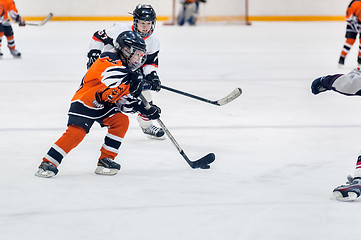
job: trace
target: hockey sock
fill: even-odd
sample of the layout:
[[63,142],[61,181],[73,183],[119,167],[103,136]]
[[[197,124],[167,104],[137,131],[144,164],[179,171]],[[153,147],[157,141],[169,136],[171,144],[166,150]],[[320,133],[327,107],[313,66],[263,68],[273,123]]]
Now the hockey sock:
[[115,113],[112,117],[104,119],[102,124],[109,127],[107,135],[105,136],[104,143],[101,148],[101,154],[99,159],[108,158],[110,158],[114,160],[115,158],[118,154],[118,149],[119,149],[127,131],[129,126],[129,119],[126,115],[119,113]]
[[8,48],[11,50],[15,49],[15,46],[14,35],[10,36],[7,36]]
[[61,163],[63,158],[82,141],[86,135],[86,131],[82,128],[78,126],[73,125],[69,125],[65,133],[57,140],[49,150],[47,154],[43,159],[43,161],[51,162],[54,166],[58,167]]
[[341,52],[341,56],[346,57],[351,48],[355,41],[355,39],[350,38],[346,38],[346,39],[345,43]]
[[355,169],[354,173],[354,177],[361,177],[361,155],[360,155],[357,160]]

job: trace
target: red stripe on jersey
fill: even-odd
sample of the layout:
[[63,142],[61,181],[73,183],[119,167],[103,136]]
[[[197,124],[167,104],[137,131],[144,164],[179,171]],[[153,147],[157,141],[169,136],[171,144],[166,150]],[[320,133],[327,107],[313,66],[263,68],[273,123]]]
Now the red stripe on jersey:
[[97,38],[93,35],[92,39],[96,41],[103,42],[101,40]]
[[148,66],[154,66],[154,67],[158,68],[158,65],[156,64],[144,64],[143,67]]

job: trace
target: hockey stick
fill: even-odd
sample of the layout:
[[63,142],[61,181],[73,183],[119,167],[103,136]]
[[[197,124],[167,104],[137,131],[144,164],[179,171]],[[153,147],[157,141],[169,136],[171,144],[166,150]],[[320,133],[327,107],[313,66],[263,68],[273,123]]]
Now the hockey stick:
[[26,23],[28,22],[24,23],[27,25],[34,26],[42,26],[48,22],[53,17],[53,13],[49,13],[45,19],[39,23]]
[[237,88],[231,92],[231,93],[224,97],[218,100],[214,101],[197,96],[192,94],[188,93],[172,88],[162,85],[161,84],[161,88],[173,92],[189,97],[218,106],[222,106],[232,101],[237,98],[242,94],[242,90],[241,88]]
[[[215,159],[215,155],[214,153],[210,153],[203,157],[195,161],[191,161],[177,142],[168,129],[161,120],[159,117],[157,120],[158,123],[165,132],[175,147],[176,147],[178,151],[186,161],[189,165],[191,168],[195,169],[196,168],[207,169],[211,168],[209,164],[213,162]],[[150,104],[148,102],[142,94],[140,94],[140,98],[145,105],[147,110],[148,109],[150,108]]]

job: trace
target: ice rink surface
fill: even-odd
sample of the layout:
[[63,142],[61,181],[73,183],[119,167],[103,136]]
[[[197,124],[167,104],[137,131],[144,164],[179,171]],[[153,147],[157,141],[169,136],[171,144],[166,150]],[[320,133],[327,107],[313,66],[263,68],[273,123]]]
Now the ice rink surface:
[[163,90],[154,95],[154,100],[161,108],[163,121],[191,159],[195,160],[211,152],[215,152],[216,160],[209,170],[191,169],[168,139],[164,141],[149,140],[142,134],[134,116],[130,116],[131,124],[117,159],[122,168],[118,175],[111,177],[94,175],[99,152],[106,130],[95,124],[91,131],[81,144],[64,159],[57,176],[51,179],[43,179],[34,176],[42,157],[66,129],[67,115],[70,100],[86,71],[86,55],[91,36],[96,30],[110,27],[113,22],[50,22],[42,27],[14,27],[17,46],[24,56],[20,59],[11,58],[4,40],[2,50],[5,56],[0,61],[1,142],[0,181],[0,240],[64,239],[183,240],[307,240],[357,238],[361,206],[360,199],[348,204],[331,199],[333,188],[346,182],[346,176],[353,173],[356,159],[361,149],[361,99],[328,92],[315,96],[310,92],[310,84],[314,78],[327,74],[346,73],[356,66],[357,43],[352,49],[342,70],[337,67],[338,58],[344,41],[345,22],[254,22],[252,26],[234,25],[207,25],[192,27],[163,26],[160,22],[155,28],[161,42],[160,65],[159,74],[163,84],[214,100],[221,98],[237,87],[244,89],[242,96],[225,106],[218,107]]

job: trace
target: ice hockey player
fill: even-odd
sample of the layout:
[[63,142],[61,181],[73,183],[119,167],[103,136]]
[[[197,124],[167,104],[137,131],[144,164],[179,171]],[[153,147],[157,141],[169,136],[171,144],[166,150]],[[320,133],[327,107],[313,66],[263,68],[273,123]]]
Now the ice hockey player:
[[7,39],[8,47],[10,51],[10,52],[15,58],[21,57],[21,54],[15,47],[14,33],[11,25],[9,17],[21,26],[25,26],[25,22],[21,16],[19,14],[14,1],[12,0],[0,0],[0,58],[4,55],[1,51],[2,41],[3,36],[5,35]]
[[348,6],[347,10],[346,11],[346,24],[347,22],[345,38],[346,38],[343,48],[340,55],[339,62],[339,66],[341,67],[344,65],[345,59],[348,53],[355,42],[358,34],[359,34],[360,42],[360,46],[359,46],[357,62],[358,62],[359,66],[361,66],[361,37],[360,33],[361,21],[361,1],[359,0],[352,0]]
[[[311,89],[312,93],[315,95],[328,90],[332,90],[339,93],[349,96],[354,96],[356,95],[361,96],[361,72],[360,68],[358,68],[353,70],[347,74],[338,74],[323,76],[316,79],[312,82]],[[361,193],[361,155],[357,158],[354,176],[348,176],[348,181],[346,185],[342,185],[337,187],[333,190],[333,194],[336,199],[342,201],[351,201],[359,197]]]
[[137,33],[130,31],[124,31],[114,40],[114,49],[109,52],[103,52],[88,70],[83,79],[80,87],[72,98],[68,115],[68,127],[64,134],[55,142],[44,157],[35,175],[41,177],[54,177],[58,172],[58,167],[62,162],[63,158],[82,141],[91,128],[94,122],[98,122],[103,127],[108,127],[108,132],[105,137],[104,142],[100,150],[100,155],[95,173],[102,175],[115,175],[120,169],[120,165],[114,161],[129,126],[129,118],[123,113],[133,113],[138,112],[150,119],[158,119],[160,114],[160,109],[152,103],[150,108],[146,109],[145,105],[137,98],[142,91],[144,81],[143,76],[139,69],[144,63],[146,59],[146,46],[144,41]]
[[181,0],[182,7],[177,18],[177,22],[179,26],[183,26],[186,22],[187,23],[192,26],[196,25],[197,20],[199,11],[199,3],[201,2],[205,3],[207,1],[205,0]]
[[[150,90],[156,91],[160,91],[161,87],[161,83],[157,73],[158,65],[158,54],[160,50],[160,42],[154,33],[156,21],[156,15],[155,11],[151,5],[146,5],[138,4],[132,13],[133,17],[133,24],[131,25],[116,23],[110,28],[95,32],[92,38],[90,46],[90,50],[87,55],[88,57],[87,67],[89,68],[102,52],[113,48],[113,40],[120,32],[127,30],[131,30],[138,33],[145,41],[147,48],[147,59],[142,68],[143,73],[147,82],[144,87],[142,95],[143,94],[149,102],[152,102],[152,95]],[[149,138],[161,140],[165,139],[164,130],[154,125],[152,121],[141,114],[138,113],[137,120],[144,134]]]

